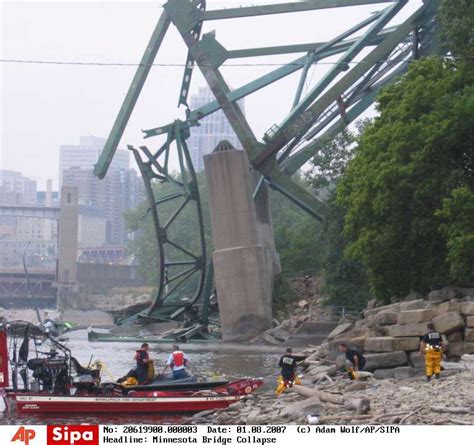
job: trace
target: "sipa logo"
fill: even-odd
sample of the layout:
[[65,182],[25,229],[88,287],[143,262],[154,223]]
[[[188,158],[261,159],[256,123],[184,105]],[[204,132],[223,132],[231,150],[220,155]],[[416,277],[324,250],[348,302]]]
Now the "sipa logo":
[[99,434],[97,425],[56,425],[47,425],[47,445],[98,445],[99,441],[98,438]]
[[17,441],[21,442],[25,445],[29,445],[31,440],[32,441],[35,437],[36,434],[34,429],[27,429],[26,428],[22,426],[17,431],[11,440],[12,443]]

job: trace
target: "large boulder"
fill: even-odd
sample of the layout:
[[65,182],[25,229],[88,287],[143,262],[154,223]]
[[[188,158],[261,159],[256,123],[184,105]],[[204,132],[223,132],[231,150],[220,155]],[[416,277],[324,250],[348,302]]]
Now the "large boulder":
[[312,367],[310,367],[308,372],[307,373],[312,376],[314,376],[326,374],[330,376],[334,376],[337,372],[337,368],[335,364],[333,365],[324,365]]
[[351,323],[344,323],[339,325],[331,331],[328,335],[328,339],[331,339],[342,334],[346,332],[351,328],[353,324]]
[[417,337],[404,337],[394,338],[394,350],[413,351],[419,350],[420,344],[420,337],[416,336]]
[[418,337],[370,337],[365,340],[364,346],[364,350],[370,352],[381,352],[404,351],[414,351],[419,349],[420,338]]
[[393,352],[388,352],[376,354],[369,354],[365,355],[366,360],[366,364],[363,370],[372,371],[378,369],[390,368],[400,366],[407,364],[407,357],[405,352],[401,351],[397,351]]
[[424,371],[422,369],[409,366],[402,366],[404,367],[400,367],[394,368],[394,378],[397,380],[402,380],[413,377],[417,375],[423,374]]
[[464,340],[467,342],[474,342],[474,329],[467,328],[464,332]]
[[271,335],[264,332],[262,336],[264,341],[265,341],[268,343],[276,345],[280,345],[282,342],[282,341]]
[[420,336],[424,335],[427,331],[426,323],[411,323],[403,325],[392,325],[387,328],[387,335],[394,337],[409,337]]
[[456,330],[458,331],[454,331],[446,335],[448,342],[457,342],[462,341],[463,337],[462,331],[460,330]]
[[409,301],[405,301],[400,303],[400,311],[407,311],[425,309],[431,307],[431,303],[428,302],[422,299],[416,299],[418,300]]
[[474,315],[474,302],[464,302],[460,304],[460,312],[464,315],[470,315],[470,316]]
[[376,307],[377,301],[376,299],[372,299],[367,302],[367,309],[374,309]]
[[292,420],[299,420],[303,417],[310,415],[314,416],[319,415],[323,413],[324,409],[323,405],[321,401],[318,397],[310,397],[310,398],[297,402],[287,404],[280,413],[281,416],[288,418]]
[[409,355],[408,361],[411,366],[415,368],[425,369],[425,361],[423,356],[418,352],[410,352]]
[[443,313],[435,317],[433,321],[436,330],[442,333],[446,333],[447,334],[460,329],[464,328],[464,323],[463,319],[459,313],[453,311],[444,313]]
[[467,316],[466,319],[466,326],[470,328],[474,328],[474,316]]
[[371,330],[369,329],[365,326],[357,328],[354,327],[348,331],[345,332],[334,337],[334,339],[339,340],[345,338],[359,337],[363,337],[376,336],[375,334],[375,330]]
[[275,338],[281,342],[287,341],[290,337],[290,333],[282,327],[279,326],[265,331],[266,336],[271,336]]
[[377,379],[394,378],[395,376],[395,369],[393,368],[389,368],[387,369],[376,369],[374,373],[374,377]]
[[451,358],[452,357],[458,357],[462,356],[463,352],[463,342],[452,342],[454,343],[449,343],[448,347],[446,351],[446,355]]
[[439,305],[436,309],[436,311],[437,315],[438,315],[450,312],[460,312],[461,310],[461,303],[458,301],[448,301]]
[[339,338],[336,340],[331,341],[329,344],[330,349],[333,350],[337,349],[338,346],[342,343],[346,344],[350,349],[355,349],[360,351],[364,350],[364,346],[366,338],[365,336],[363,337],[343,338]]
[[394,304],[383,306],[378,307],[371,309],[367,309],[363,311],[364,318],[366,318],[370,315],[376,315],[380,312],[384,311],[395,312],[399,312],[400,310],[400,303],[394,303]]
[[370,352],[389,352],[394,351],[394,342],[395,338],[391,337],[372,337],[366,339],[364,345],[364,350]]
[[434,311],[430,309],[416,309],[418,310],[403,311],[398,314],[398,324],[423,323],[430,322],[435,315]]
[[377,325],[376,316],[377,315],[371,314],[370,316],[369,314],[365,320],[366,322],[366,326],[369,328],[373,328]]
[[397,323],[398,318],[398,314],[397,312],[387,311],[381,311],[383,312],[379,312],[375,317],[375,320],[376,324],[384,326],[385,325],[392,325]]
[[474,342],[472,341],[466,341],[462,343],[462,350],[463,354],[474,354]]

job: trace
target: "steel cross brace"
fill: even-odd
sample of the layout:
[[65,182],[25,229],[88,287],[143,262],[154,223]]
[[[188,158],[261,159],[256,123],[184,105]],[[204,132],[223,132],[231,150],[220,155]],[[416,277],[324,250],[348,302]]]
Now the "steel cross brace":
[[[323,141],[335,135],[364,111],[373,101],[379,88],[393,81],[406,70],[408,58],[422,56],[423,35],[425,47],[434,39],[434,33],[425,32],[435,21],[438,0],[425,0],[423,5],[401,25],[385,27],[406,4],[408,0],[311,0],[279,4],[206,11],[204,0],[169,0],[164,6],[164,11],[155,29],[95,170],[98,176],[104,176],[150,68],[170,23],[178,29],[189,50],[178,103],[186,105],[193,67],[197,64],[214,94],[216,100],[196,110],[187,110],[187,127],[198,125],[200,119],[219,109],[223,110],[253,165],[271,186],[279,190],[317,218],[323,217],[324,206],[314,197],[290,180],[290,176],[315,154]],[[228,51],[216,39],[213,33],[199,35],[204,21],[233,19],[266,15],[373,4],[387,2],[388,6],[330,41]],[[237,103],[238,100],[300,69],[303,71],[295,96],[294,106],[280,125],[276,125],[266,133],[261,143],[256,137]],[[307,52],[307,54],[231,92],[218,68],[228,59],[276,54],[288,54],[295,52]],[[308,69],[319,61],[339,53],[343,53],[337,64],[302,98],[302,92]],[[392,57],[393,69],[385,63],[399,44],[405,44],[406,49],[398,59]],[[144,131],[146,138],[165,133],[169,130],[169,125]],[[351,69],[349,64],[365,48],[374,48]]]

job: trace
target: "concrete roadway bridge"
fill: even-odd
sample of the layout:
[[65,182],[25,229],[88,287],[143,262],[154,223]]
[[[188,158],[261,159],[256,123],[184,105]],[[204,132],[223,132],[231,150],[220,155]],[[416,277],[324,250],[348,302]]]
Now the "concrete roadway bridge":
[[59,220],[60,214],[60,207],[45,207],[22,205],[0,205],[0,217],[16,217],[39,218],[46,219]]
[[28,289],[24,271],[20,269],[0,269],[0,304],[4,307],[9,307],[14,305],[16,307],[27,306],[31,306],[31,293],[36,297],[40,307],[51,307],[55,306],[56,300],[56,289],[54,286],[56,279],[56,270],[52,269],[32,269],[28,270],[30,282],[30,289]]

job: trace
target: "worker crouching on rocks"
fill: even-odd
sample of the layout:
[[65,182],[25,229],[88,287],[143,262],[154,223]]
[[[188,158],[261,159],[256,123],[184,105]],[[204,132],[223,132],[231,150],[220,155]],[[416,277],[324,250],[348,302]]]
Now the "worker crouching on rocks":
[[363,370],[366,364],[366,360],[364,356],[359,352],[355,350],[349,348],[344,342],[339,345],[339,351],[345,354],[347,366],[347,371],[350,379],[354,380],[358,378],[358,372]]
[[425,357],[426,380],[430,382],[434,373],[435,379],[439,379],[441,371],[441,363],[444,346],[442,337],[440,333],[436,331],[433,323],[428,323],[427,325],[428,331],[422,338],[420,345],[420,354]]

